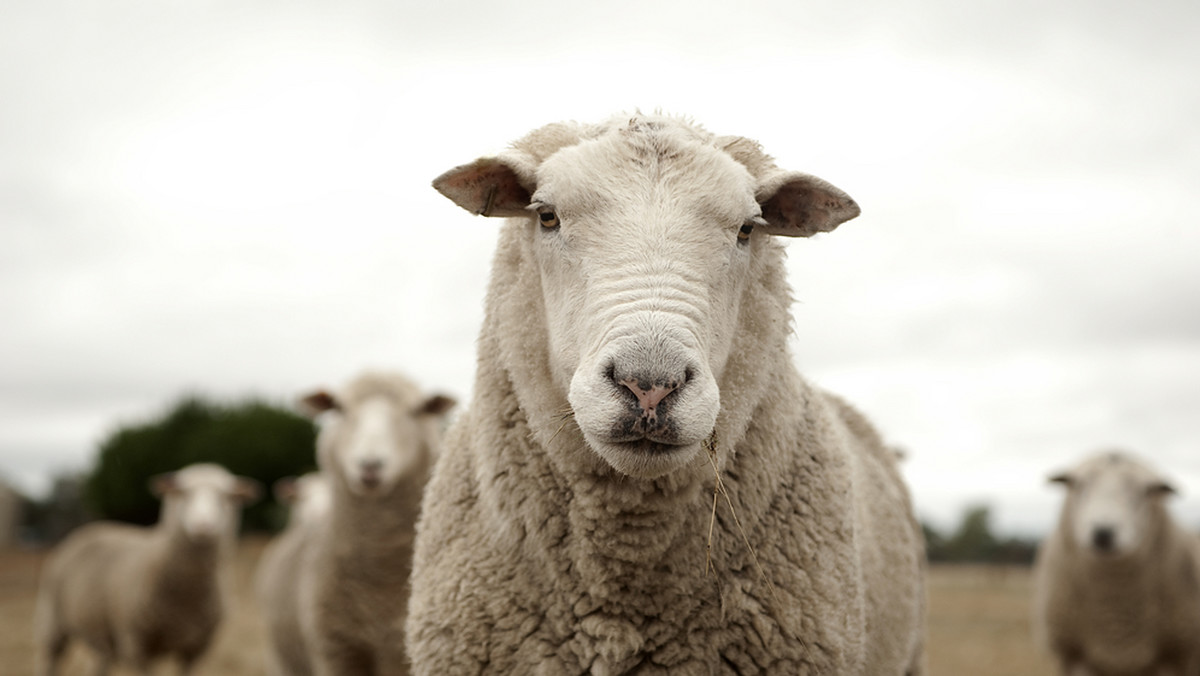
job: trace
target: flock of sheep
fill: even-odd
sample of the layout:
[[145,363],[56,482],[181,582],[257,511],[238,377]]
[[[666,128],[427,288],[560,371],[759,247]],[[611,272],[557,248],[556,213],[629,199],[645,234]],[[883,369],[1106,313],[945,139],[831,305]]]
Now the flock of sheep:
[[[924,543],[894,452],[857,410],[801,378],[787,349],[791,300],[779,239],[831,231],[860,212],[851,197],[819,178],[778,168],[753,140],[709,133],[682,118],[640,114],[595,124],[554,123],[532,132],[501,154],[452,169],[434,181],[438,191],[472,213],[509,218],[500,236],[479,341],[474,399],[441,436],[453,399],[423,393],[399,374],[366,373],[335,392],[320,391],[302,400],[323,422],[316,451],[320,472],[274,488],[293,508],[289,526],[264,552],[256,580],[266,626],[269,674],[925,674]],[[1053,478],[1069,488],[1058,528],[1043,544],[1036,567],[1035,630],[1068,674],[1200,674],[1200,554],[1196,538],[1174,525],[1163,505],[1171,486],[1134,459],[1112,452]],[[206,648],[222,615],[240,505],[257,497],[259,486],[213,465],[194,465],[153,480],[164,507],[158,526],[148,529],[100,523],[83,527],[58,547],[43,572],[35,626],[43,673],[54,674],[70,639],[88,644],[98,656],[98,674],[116,660],[144,670],[156,657],[177,656],[186,673]]]

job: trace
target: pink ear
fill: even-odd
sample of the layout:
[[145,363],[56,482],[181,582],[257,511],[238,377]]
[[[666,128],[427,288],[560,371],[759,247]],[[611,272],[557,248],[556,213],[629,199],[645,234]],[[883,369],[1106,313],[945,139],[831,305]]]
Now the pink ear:
[[842,223],[860,215],[860,208],[852,198],[843,191],[819,178],[801,173],[789,173],[780,180],[771,181],[779,186],[768,191],[768,195],[759,194],[763,217],[768,223],[766,230],[769,234],[798,237],[808,237],[820,232],[830,232]]
[[526,187],[512,166],[499,158],[482,158],[472,163],[451,169],[434,180],[433,187],[463,208],[477,215],[506,217],[531,215],[527,208],[530,203],[531,190]]

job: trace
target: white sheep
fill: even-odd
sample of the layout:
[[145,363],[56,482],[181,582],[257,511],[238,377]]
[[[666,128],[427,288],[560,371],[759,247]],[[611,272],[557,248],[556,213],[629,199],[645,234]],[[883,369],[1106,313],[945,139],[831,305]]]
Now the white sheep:
[[450,170],[433,183],[438,190],[471,213],[507,217],[494,260],[472,406],[451,429],[427,491],[417,537],[408,626],[409,653],[418,674],[902,674],[923,673],[923,541],[893,455],[861,414],[800,378],[788,350],[791,297],[778,236],[807,236],[832,229],[860,212],[848,195],[818,178],[778,169],[753,141],[737,137],[717,137],[680,118],[640,115],[596,124],[556,123],[532,132],[501,155]]
[[266,669],[269,676],[304,676],[312,672],[301,622],[300,581],[301,563],[309,550],[313,539],[321,533],[331,506],[331,486],[326,476],[316,471],[297,478],[280,479],[273,488],[278,502],[291,505],[288,523],[284,531],[265,548],[257,568],[255,585],[259,603],[266,626]]
[[186,675],[208,647],[228,604],[228,580],[242,505],[258,498],[258,482],[233,475],[220,466],[206,463],[193,465],[152,479],[152,491],[163,500],[159,523],[150,528],[107,522],[91,523],[76,530],[57,547],[43,569],[35,621],[35,632],[41,673],[54,674],[72,638],[89,646],[97,655],[95,674],[106,673],[112,662],[123,662],[144,672],[157,657],[177,657]]
[[408,662],[404,650],[404,627],[415,522],[425,484],[439,447],[444,414],[455,404],[448,396],[423,394],[411,381],[397,374],[370,372],[356,378],[335,393],[321,390],[302,399],[311,412],[327,412],[317,442],[318,465],[331,486],[330,510],[300,557],[299,590],[300,622],[313,674],[357,676],[407,673]]
[[1121,452],[1106,452],[1090,458],[1070,470],[1050,477],[1068,488],[1057,526],[1039,548],[1034,571],[1034,640],[1057,657],[1063,673],[1075,676],[1100,676],[1112,674],[1200,675],[1200,554],[1195,536],[1180,529],[1171,518],[1163,501],[1175,491],[1170,484],[1146,465]]

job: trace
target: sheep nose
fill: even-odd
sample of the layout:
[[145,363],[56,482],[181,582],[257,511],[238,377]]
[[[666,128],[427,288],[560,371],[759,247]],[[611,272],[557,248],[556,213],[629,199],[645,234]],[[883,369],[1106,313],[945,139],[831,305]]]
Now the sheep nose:
[[651,418],[656,417],[656,409],[659,403],[668,395],[680,386],[674,382],[666,384],[651,383],[638,379],[626,378],[618,381],[618,384],[630,390],[636,398],[645,416]]
[[380,476],[382,468],[382,462],[378,460],[365,460],[360,463],[360,469],[362,476],[362,483],[370,487],[377,485],[380,481]]
[[1100,551],[1109,551],[1113,548],[1115,541],[1115,533],[1113,528],[1108,526],[1098,526],[1093,531],[1092,538],[1094,547]]

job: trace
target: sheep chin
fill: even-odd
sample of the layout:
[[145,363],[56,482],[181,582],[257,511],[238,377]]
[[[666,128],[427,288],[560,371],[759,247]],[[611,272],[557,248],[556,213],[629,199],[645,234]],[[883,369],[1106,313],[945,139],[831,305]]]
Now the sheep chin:
[[662,477],[690,464],[694,460],[702,445],[700,442],[677,445],[671,445],[654,442],[647,439],[629,442],[613,442],[605,441],[585,432],[584,436],[590,448],[603,460],[616,471],[631,478],[650,480]]

